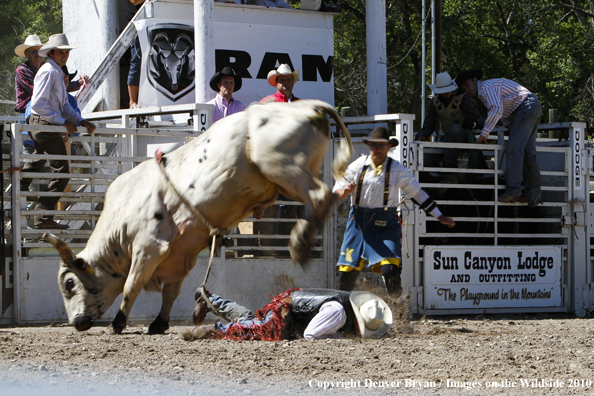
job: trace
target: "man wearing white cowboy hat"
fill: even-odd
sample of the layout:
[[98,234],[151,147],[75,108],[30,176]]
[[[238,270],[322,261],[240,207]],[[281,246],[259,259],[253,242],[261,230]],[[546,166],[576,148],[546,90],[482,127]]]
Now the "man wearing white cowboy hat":
[[[65,126],[67,130],[67,136],[77,132],[76,124],[86,127],[89,133],[94,132],[95,126],[77,114],[68,101],[66,87],[64,83],[65,72],[60,68],[66,65],[71,49],[79,48],[77,44],[70,45],[65,34],[55,34],[50,37],[47,43],[42,46],[39,51],[40,56],[49,56],[48,61],[41,67],[35,77],[33,93],[31,101],[31,113],[27,123],[34,125],[54,125]],[[33,138],[36,154],[68,155],[63,138],[58,133],[44,132],[33,132]],[[69,227],[66,225],[55,222],[52,215],[37,215],[34,220],[36,229],[62,229]],[[59,197],[40,197],[35,206],[35,210],[55,210]],[[67,178],[51,179],[44,191],[51,192],[63,192],[69,181]],[[68,160],[50,160],[49,164],[53,173],[69,173]],[[46,161],[42,159],[24,163],[23,172],[38,172],[44,165]],[[21,179],[21,190],[27,190],[32,181],[31,179]]]
[[18,45],[15,49],[15,55],[28,59],[16,68],[15,80],[16,102],[15,111],[20,115],[24,115],[28,103],[30,102],[33,91],[33,85],[35,76],[42,64],[43,57],[39,55],[39,50],[43,44],[37,35],[33,34],[28,36],[23,44]]
[[264,98],[260,101],[261,103],[274,102],[292,102],[300,99],[293,95],[293,89],[295,82],[297,82],[300,76],[300,71],[298,70],[292,71],[290,66],[286,64],[282,64],[275,70],[271,70],[268,74],[267,78],[270,85],[277,88],[277,92]]
[[[359,335],[365,338],[379,338],[390,329],[393,319],[392,313],[386,302],[376,295],[368,292],[351,292],[327,289],[291,289],[272,298],[271,302],[255,313],[231,300],[224,299],[217,295],[204,291],[204,296],[199,297],[193,320],[197,326],[192,330],[193,339],[214,338],[233,340],[258,340],[275,341],[300,337],[310,340],[321,339],[331,337],[340,332],[347,334]],[[229,322],[228,324],[201,325],[208,310]]]
[[[462,92],[456,93],[457,85],[447,72],[437,74],[435,84],[428,84],[434,94],[428,108],[428,113],[424,120],[422,129],[416,135],[415,140],[427,141],[438,127],[438,123],[441,123],[441,129],[445,135],[438,141],[457,143],[475,143],[474,134],[470,131],[483,129],[485,120],[479,113],[476,102]],[[443,160],[443,167],[456,168],[460,149],[447,148]],[[479,160],[474,158],[479,154],[473,151],[469,155],[469,167],[475,167],[473,163]],[[429,162],[429,166],[437,166]]]
[[215,107],[212,114],[212,123],[213,123],[229,115],[245,110],[245,105],[241,102],[233,98],[233,93],[239,91],[242,85],[242,81],[241,76],[237,75],[231,67],[226,67],[214,74],[210,81],[210,86],[217,94],[215,98],[207,102],[207,104],[213,104]]
[[441,213],[436,204],[423,189],[410,170],[388,156],[389,150],[398,145],[398,140],[390,138],[388,130],[384,127],[377,127],[370,133],[369,137],[363,140],[369,147],[370,155],[362,156],[349,165],[344,176],[335,183],[333,191],[342,200],[354,192],[347,224],[338,262],[339,280],[339,289],[349,291],[354,289],[359,273],[366,264],[374,272],[382,274],[388,294],[399,296],[401,290],[401,273],[402,269],[400,236],[401,232],[397,210],[400,199],[400,189],[408,197],[419,203],[421,208],[448,227],[453,227],[455,222]]

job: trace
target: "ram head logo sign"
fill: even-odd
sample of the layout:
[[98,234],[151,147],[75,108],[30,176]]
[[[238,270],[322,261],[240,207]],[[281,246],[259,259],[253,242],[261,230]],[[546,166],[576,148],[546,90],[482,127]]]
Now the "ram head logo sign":
[[194,89],[195,81],[195,64],[194,37],[193,28],[185,25],[157,25],[150,30],[149,35],[151,45],[150,49],[148,67],[148,79],[152,86],[168,98],[175,102]]

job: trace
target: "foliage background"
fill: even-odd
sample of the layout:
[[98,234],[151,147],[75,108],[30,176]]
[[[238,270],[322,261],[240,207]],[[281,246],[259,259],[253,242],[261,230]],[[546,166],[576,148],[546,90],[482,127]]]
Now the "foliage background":
[[[538,95],[546,111],[542,122],[548,122],[548,108],[558,108],[560,121],[584,120],[594,125],[594,4],[594,0],[442,0],[442,37],[441,70],[449,72],[453,76],[466,69],[483,68],[486,78],[506,77],[517,81]],[[416,128],[421,124],[421,73],[425,71],[428,82],[431,74],[431,47],[427,51],[427,70],[421,70],[421,28],[422,20],[420,0],[385,0],[388,56],[388,112],[413,113],[417,115]],[[335,17],[335,79],[337,107],[350,106],[353,115],[366,115],[365,0],[341,0],[343,11]],[[14,100],[14,70],[22,60],[14,55],[14,47],[25,40],[27,35],[36,33],[45,41],[52,34],[61,31],[61,0],[1,0],[0,9],[0,99]],[[14,115],[10,106],[2,105],[0,109],[1,114]],[[430,24],[427,30],[427,42],[431,41]],[[293,6],[298,5],[299,0],[290,0]],[[428,7],[432,0],[426,0]]]
[[[545,111],[542,122],[548,122],[548,108],[559,108],[559,121],[587,121],[591,126],[594,122],[594,24],[594,0],[570,0],[564,1],[542,0],[442,0],[442,31],[441,70],[449,72],[452,77],[467,69],[484,69],[484,79],[503,77],[515,80],[538,95]],[[388,81],[388,112],[416,113],[416,128],[420,127],[421,89],[421,0],[386,0]],[[365,60],[365,0],[342,0],[344,10],[335,20],[335,81],[337,106],[350,106],[356,115],[366,115]],[[430,82],[431,47],[427,51],[426,79]],[[427,43],[431,42],[430,20],[428,20]],[[428,7],[432,1],[426,0]]]

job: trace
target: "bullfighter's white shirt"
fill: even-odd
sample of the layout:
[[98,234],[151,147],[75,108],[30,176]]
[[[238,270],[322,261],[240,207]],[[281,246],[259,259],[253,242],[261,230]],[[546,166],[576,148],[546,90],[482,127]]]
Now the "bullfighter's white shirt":
[[[349,165],[343,178],[337,180],[332,190],[334,192],[345,187],[348,183],[352,182],[359,183],[360,174],[364,165],[368,165],[363,181],[362,186],[356,186],[361,189],[361,199],[359,206],[365,208],[378,208],[383,207],[384,197],[385,175],[385,169],[383,169],[379,175],[375,174],[371,166],[371,159],[369,155],[364,155],[359,158]],[[396,207],[400,201],[399,196],[399,189],[402,189],[405,195],[409,198],[414,198],[418,203],[422,203],[429,198],[428,194],[423,191],[420,184],[409,169],[405,167],[396,160],[392,159],[392,163],[390,173],[388,207]],[[437,218],[443,214],[436,208],[430,213]],[[351,194],[351,203],[355,205],[357,190]]]

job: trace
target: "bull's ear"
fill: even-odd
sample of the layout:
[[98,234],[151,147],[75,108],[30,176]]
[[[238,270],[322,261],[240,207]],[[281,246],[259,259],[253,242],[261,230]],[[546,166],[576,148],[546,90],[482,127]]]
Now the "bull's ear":
[[71,265],[75,268],[89,272],[91,274],[93,274],[93,271],[86,261],[82,258],[78,257],[75,257]]
[[72,263],[74,259],[74,254],[73,252],[66,242],[61,239],[53,234],[49,233],[43,234],[43,238],[50,242],[58,251],[62,260],[64,266],[69,267]]

